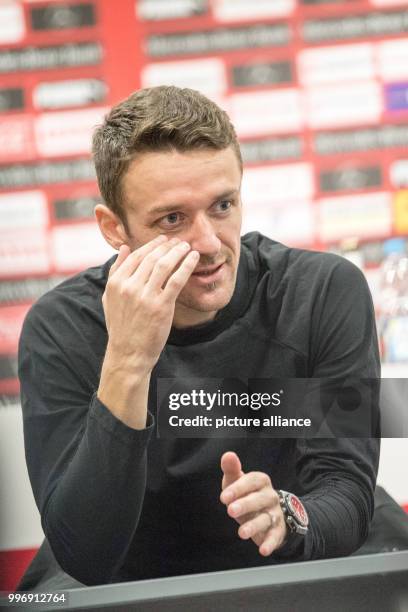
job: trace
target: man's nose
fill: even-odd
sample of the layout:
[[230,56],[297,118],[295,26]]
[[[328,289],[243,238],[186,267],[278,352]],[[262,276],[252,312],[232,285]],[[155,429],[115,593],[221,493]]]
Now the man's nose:
[[218,254],[221,247],[221,241],[217,236],[215,228],[212,221],[204,214],[198,214],[195,218],[190,228],[189,235],[185,238],[190,244],[192,249],[197,251],[202,255],[207,255],[209,256]]

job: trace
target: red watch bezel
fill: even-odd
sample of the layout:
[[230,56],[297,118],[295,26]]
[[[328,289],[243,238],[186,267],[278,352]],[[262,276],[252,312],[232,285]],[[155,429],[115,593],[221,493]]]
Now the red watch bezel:
[[305,508],[303,504],[297,496],[293,494],[288,492],[286,495],[286,501],[289,510],[292,515],[294,515],[296,521],[303,527],[308,527],[309,523],[308,515]]

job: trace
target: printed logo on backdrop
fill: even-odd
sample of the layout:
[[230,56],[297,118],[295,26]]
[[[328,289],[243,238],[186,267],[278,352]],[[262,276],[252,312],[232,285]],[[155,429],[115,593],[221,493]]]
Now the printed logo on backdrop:
[[5,112],[12,110],[20,110],[24,108],[24,90],[21,88],[0,88],[0,113]]
[[210,97],[221,96],[225,94],[227,87],[227,82],[225,66],[224,62],[220,59],[216,58],[207,58],[205,59],[200,59],[177,61],[158,62],[149,64],[142,69],[141,74],[141,82],[143,87],[153,87],[164,83],[181,87],[187,87],[198,90]]
[[[320,238],[323,242],[335,241],[352,236],[366,237],[366,238],[391,235],[393,220],[391,194],[386,192],[341,196],[329,198],[323,198],[317,201],[318,213],[318,230]],[[369,217],[371,223],[366,223]]]
[[230,96],[229,102],[230,115],[239,137],[247,137],[264,136],[269,133],[297,132],[303,127],[304,119],[301,92],[295,87],[269,91],[263,91],[236,93]]
[[297,55],[298,71],[299,79],[302,85],[308,87],[315,85],[329,83],[340,83],[344,81],[369,80],[375,78],[376,74],[375,68],[374,43],[359,43],[357,44],[351,44],[302,49]]
[[383,108],[383,100],[381,86],[376,81],[354,82],[337,85],[316,86],[305,91],[306,120],[309,126],[314,129],[367,123],[379,121]]
[[103,238],[95,221],[90,222],[57,226],[51,229],[50,240],[52,264],[54,269],[58,272],[69,272],[83,269],[94,265],[98,265],[116,253],[106,242]]
[[47,200],[44,192],[39,191],[0,194],[0,277],[7,278],[24,274],[48,272],[49,268],[48,239],[47,241],[48,211]]
[[101,198],[98,196],[91,196],[85,195],[81,197],[62,199],[58,199],[53,202],[54,214],[56,220],[89,219],[94,219],[94,209],[96,204],[101,203]]
[[368,166],[364,167],[347,167],[326,171],[319,172],[319,187],[321,192],[357,191],[381,186],[383,181],[382,174],[382,170],[380,166]]
[[312,43],[360,38],[364,38],[377,37],[381,35],[389,35],[402,34],[408,31],[408,11],[404,10],[403,11],[383,12],[375,12],[364,14],[342,17],[338,17],[326,19],[318,19],[306,20],[302,29],[303,38],[305,42]]
[[384,86],[385,102],[385,109],[390,113],[396,113],[408,110],[408,83],[406,82],[404,83],[392,84]]
[[292,136],[252,140],[245,140],[240,143],[241,152],[244,163],[251,163],[265,161],[277,161],[295,159],[301,158],[304,151],[304,143],[302,137],[293,135]]
[[248,207],[244,206],[243,217],[243,225],[242,234],[252,231],[258,231],[261,227],[264,234],[273,236],[275,240],[285,243],[289,242],[293,245],[303,246],[303,247],[312,245],[315,239],[316,229],[316,212],[314,204],[310,201],[272,202],[268,205],[251,203]]
[[3,305],[9,305],[26,302],[33,302],[40,298],[45,293],[64,281],[68,277],[60,275],[58,276],[51,276],[44,278],[31,278],[19,280],[2,280],[0,284],[0,303]]
[[32,29],[40,31],[49,30],[88,27],[96,24],[95,8],[93,3],[88,3],[70,4],[65,3],[56,5],[50,4],[44,7],[30,7],[29,14]]
[[296,4],[296,0],[257,0],[253,2],[246,0],[212,0],[212,7],[215,19],[220,22],[241,21],[246,21],[256,19],[275,18],[288,16],[294,11]]
[[61,183],[68,183],[82,181],[93,181],[96,177],[93,162],[88,158],[65,161],[43,162],[28,164],[17,164],[0,166],[0,188],[12,188]]
[[138,0],[136,3],[137,14],[140,19],[146,21],[157,21],[169,19],[176,19],[192,17],[206,14],[208,11],[208,0],[174,0],[169,2],[169,0]]
[[151,57],[162,57],[180,55],[201,54],[242,49],[249,49],[273,46],[285,46],[291,41],[291,31],[288,24],[281,24],[274,24],[256,25],[238,28],[222,28],[192,32],[151,35],[146,39],[146,52]]
[[63,67],[71,67],[91,65],[96,65],[102,62],[103,50],[101,44],[96,42],[81,42],[79,43],[73,43],[42,47],[30,47],[19,49],[4,50],[0,51],[0,73],[11,73],[25,71],[34,71],[46,69],[51,69]]
[[348,153],[360,151],[378,150],[404,147],[408,146],[408,124],[400,124],[396,125],[386,125],[377,127],[343,131],[323,132],[316,134],[313,139],[313,146],[314,152],[320,155],[329,155],[339,153]]
[[267,206],[276,203],[303,201],[311,199],[313,197],[315,189],[313,168],[311,164],[304,162],[274,166],[267,166],[255,168],[248,168],[244,175],[242,185],[242,199],[250,207],[263,204]]
[[43,113],[36,118],[34,124],[36,147],[39,155],[44,157],[53,156],[59,156],[75,154],[80,154],[90,152],[92,137],[92,133],[95,126],[101,122],[108,109],[104,107],[86,108],[88,109],[57,112]]
[[76,79],[71,80],[52,82],[44,82],[37,84],[33,90],[33,103],[35,108],[40,109],[55,109],[73,106],[85,106],[106,100],[108,89],[107,85],[104,81],[97,79]]
[[46,227],[19,227],[0,232],[0,277],[5,278],[12,278],[18,276],[25,276],[31,274],[50,273],[50,261],[48,245],[48,232]]
[[291,61],[283,61],[279,62],[264,62],[250,63],[242,65],[235,65],[231,67],[232,84],[236,87],[241,87],[269,85],[278,85],[293,82],[293,70]]
[[37,190],[17,193],[10,193],[0,194],[0,232],[8,230],[15,230],[19,228],[45,228],[48,224],[49,218],[48,213],[47,198],[43,191]]

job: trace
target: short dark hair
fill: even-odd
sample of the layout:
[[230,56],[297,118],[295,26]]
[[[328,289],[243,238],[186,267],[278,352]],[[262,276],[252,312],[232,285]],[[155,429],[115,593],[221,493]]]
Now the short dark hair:
[[154,151],[169,151],[173,149],[181,152],[207,148],[219,150],[232,146],[242,169],[242,158],[236,132],[226,112],[200,92],[191,89],[172,86],[158,86],[137,91],[111,109],[102,125],[98,126],[93,135],[92,150],[99,188],[106,205],[119,216],[128,232],[127,222],[123,202],[121,179],[131,162],[138,153]]

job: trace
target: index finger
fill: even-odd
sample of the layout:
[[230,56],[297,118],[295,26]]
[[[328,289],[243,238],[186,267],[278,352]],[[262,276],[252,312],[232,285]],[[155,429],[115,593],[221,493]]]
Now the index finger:
[[225,504],[229,504],[233,501],[252,492],[256,491],[265,487],[266,486],[271,486],[271,481],[268,475],[262,472],[251,472],[245,474],[233,483],[223,490],[219,500]]
[[113,265],[112,265],[109,273],[109,277],[116,273],[120,270],[124,274],[133,269],[139,260],[142,260],[148,253],[152,251],[161,244],[167,242],[167,236],[160,234],[160,235],[136,249],[132,252],[127,245],[122,245],[119,250],[119,254]]

